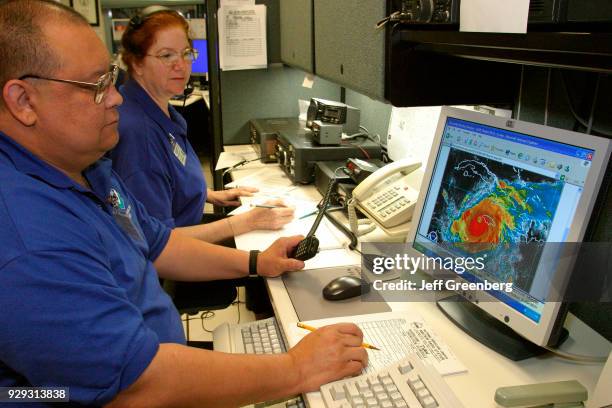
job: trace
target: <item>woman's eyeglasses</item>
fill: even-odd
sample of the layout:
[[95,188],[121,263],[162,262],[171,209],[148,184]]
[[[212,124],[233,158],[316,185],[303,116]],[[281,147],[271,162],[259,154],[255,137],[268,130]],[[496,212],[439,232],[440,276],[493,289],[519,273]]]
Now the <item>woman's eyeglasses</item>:
[[181,59],[185,61],[192,62],[196,60],[198,56],[198,51],[192,48],[188,48],[179,53],[172,51],[168,51],[157,55],[147,54],[146,55],[158,58],[164,65],[169,66],[173,66]]

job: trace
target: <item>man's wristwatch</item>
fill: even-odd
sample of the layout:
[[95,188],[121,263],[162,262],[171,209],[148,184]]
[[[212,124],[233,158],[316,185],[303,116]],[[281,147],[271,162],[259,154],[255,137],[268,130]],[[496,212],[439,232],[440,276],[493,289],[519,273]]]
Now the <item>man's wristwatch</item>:
[[258,276],[257,271],[257,259],[260,252],[259,250],[251,250],[249,254],[249,276]]

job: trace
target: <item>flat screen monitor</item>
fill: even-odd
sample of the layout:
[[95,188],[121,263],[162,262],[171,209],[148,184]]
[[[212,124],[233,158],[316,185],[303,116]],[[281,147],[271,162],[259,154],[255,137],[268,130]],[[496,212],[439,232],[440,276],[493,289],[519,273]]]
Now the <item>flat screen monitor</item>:
[[[467,301],[463,302],[504,329],[517,334],[532,344],[545,347],[557,344],[566,313],[561,293],[558,298],[550,296],[553,290],[562,291],[574,266],[571,260],[559,255],[561,243],[582,241],[610,156],[612,141],[603,138],[444,106],[441,113],[406,246],[409,256],[436,259],[480,258],[482,264],[474,263],[468,268],[453,268],[447,275],[462,288],[486,288],[478,291],[457,290]],[[426,262],[420,269],[436,277],[436,263]],[[476,339],[489,338],[488,334],[475,334]],[[447,314],[456,323],[464,318]],[[505,345],[486,344],[495,349]],[[512,292],[507,290],[507,283],[512,283]],[[468,333],[476,329],[463,327]],[[499,284],[483,286],[484,282]],[[502,350],[495,350],[512,358]]]
[[207,76],[208,70],[208,59],[207,44],[207,40],[203,39],[193,39],[193,48],[198,51],[198,58],[193,62],[192,67],[192,75],[197,76]]

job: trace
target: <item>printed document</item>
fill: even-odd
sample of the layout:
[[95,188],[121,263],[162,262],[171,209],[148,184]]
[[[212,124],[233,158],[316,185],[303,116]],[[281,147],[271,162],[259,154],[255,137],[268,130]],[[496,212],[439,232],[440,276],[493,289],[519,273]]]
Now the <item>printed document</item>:
[[[365,370],[366,373],[374,372],[393,364],[411,353],[415,353],[425,362],[432,365],[442,375],[447,375],[466,372],[467,368],[458,359],[443,340],[437,336],[417,312],[386,312],[309,321],[304,323],[317,328],[326,325],[343,322],[351,322],[360,327],[364,334],[364,342],[377,347],[381,350],[367,349],[369,360],[368,365]],[[297,327],[292,327],[287,334],[289,343],[292,347],[309,332]]]
[[267,68],[266,5],[255,5],[249,6],[245,5],[238,7],[220,7],[218,14],[219,50],[220,68],[227,71],[233,70]]

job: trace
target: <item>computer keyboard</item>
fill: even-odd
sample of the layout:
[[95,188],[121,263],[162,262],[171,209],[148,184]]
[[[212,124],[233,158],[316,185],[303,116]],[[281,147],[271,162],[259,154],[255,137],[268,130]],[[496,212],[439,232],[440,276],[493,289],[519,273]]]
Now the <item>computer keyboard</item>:
[[375,372],[334,382],[321,386],[320,390],[327,408],[372,407],[395,408],[462,408],[463,406],[437,371],[431,366],[424,364],[416,354],[411,354],[398,362]]
[[[267,319],[233,325],[224,322],[213,331],[213,347],[215,351],[219,351],[231,353],[258,354],[276,354],[286,352],[286,347],[277,323],[276,319],[273,317]],[[253,408],[267,407],[268,408],[304,408],[305,404],[300,395],[287,400],[271,401],[259,403],[249,406]]]
[[225,323],[217,327],[213,333],[213,344],[214,350],[232,353],[261,354],[276,354],[285,352],[286,348],[275,318],[273,317],[266,319],[234,325]]

